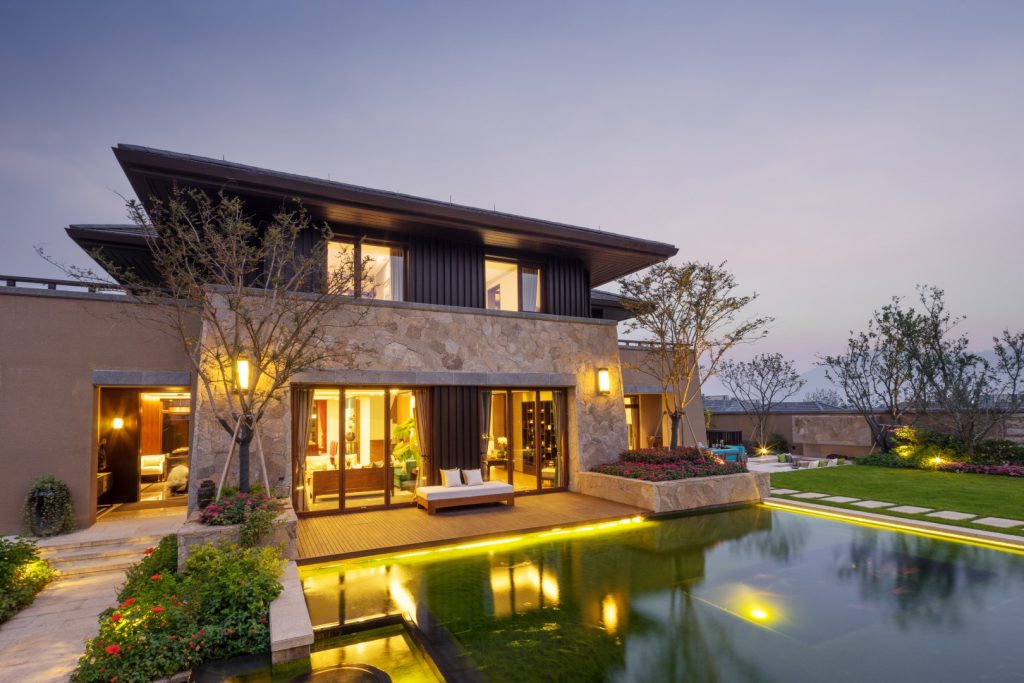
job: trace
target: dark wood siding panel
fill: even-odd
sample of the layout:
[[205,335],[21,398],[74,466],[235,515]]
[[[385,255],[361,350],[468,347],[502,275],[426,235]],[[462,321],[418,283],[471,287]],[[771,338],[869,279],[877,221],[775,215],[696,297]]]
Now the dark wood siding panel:
[[589,273],[582,263],[576,259],[560,258],[547,259],[542,277],[545,312],[555,315],[582,317],[591,317],[589,278]]
[[[435,466],[437,470],[454,468],[473,469],[480,467],[480,421],[479,388],[475,387],[438,386],[433,389],[432,415],[431,419],[433,426],[432,442]],[[439,484],[440,478],[434,471],[433,481]]]
[[407,295],[408,301],[432,304],[482,308],[484,304],[483,281],[483,267],[484,253],[481,245],[461,244],[428,239],[414,239],[409,244],[409,261],[410,285]]

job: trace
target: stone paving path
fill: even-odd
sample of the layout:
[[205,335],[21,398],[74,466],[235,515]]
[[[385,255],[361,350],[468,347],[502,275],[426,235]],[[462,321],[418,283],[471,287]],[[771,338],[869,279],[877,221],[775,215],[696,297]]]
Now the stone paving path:
[[865,500],[844,496],[831,496],[827,494],[810,491],[802,492],[793,489],[783,488],[772,488],[771,493],[775,496],[783,496],[795,499],[802,499],[813,500],[818,503],[840,503],[873,510],[883,513],[890,511],[899,513],[919,515],[942,520],[965,521],[982,526],[1018,530],[1024,526],[1024,520],[1009,519],[994,517],[979,517],[975,514],[955,511],[944,510],[934,511],[930,508],[908,505],[897,505],[893,503],[871,500]]
[[[0,681],[16,681],[20,683],[49,683],[68,680],[83,652],[85,641],[98,634],[98,616],[103,610],[116,604],[116,595],[125,578],[122,569],[59,578],[42,591],[31,605],[0,626]],[[89,528],[64,535],[41,540],[38,545],[51,551],[58,547],[78,544],[107,543],[150,535],[155,537],[175,531],[184,520],[184,509],[143,510],[143,514],[111,514]]]

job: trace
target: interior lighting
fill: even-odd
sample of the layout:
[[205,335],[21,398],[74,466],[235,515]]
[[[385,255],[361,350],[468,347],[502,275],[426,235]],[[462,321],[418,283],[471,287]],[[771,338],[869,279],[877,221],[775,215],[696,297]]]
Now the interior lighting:
[[121,417],[115,417],[112,421],[112,425],[113,429],[118,430],[122,429],[124,426],[124,419]]

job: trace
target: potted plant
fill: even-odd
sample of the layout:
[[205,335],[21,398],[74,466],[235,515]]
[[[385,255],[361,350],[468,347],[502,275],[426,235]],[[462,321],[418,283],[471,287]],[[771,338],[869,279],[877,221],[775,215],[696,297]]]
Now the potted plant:
[[44,537],[70,532],[76,527],[70,491],[66,484],[52,475],[45,475],[35,480],[26,497],[23,507],[22,523],[26,534]]

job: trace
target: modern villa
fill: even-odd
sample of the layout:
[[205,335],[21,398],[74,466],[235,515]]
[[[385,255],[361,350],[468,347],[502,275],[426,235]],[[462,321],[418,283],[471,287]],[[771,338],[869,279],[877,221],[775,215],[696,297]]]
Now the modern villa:
[[[141,203],[166,198],[174,186],[236,194],[258,221],[295,198],[333,231],[325,266],[348,256],[363,269],[349,305],[366,308],[362,325],[349,333],[365,348],[357,367],[336,365],[302,373],[288,386],[288,396],[259,424],[271,488],[290,497],[299,516],[412,506],[417,486],[438,482],[439,469],[483,467],[486,478],[511,484],[517,496],[575,489],[577,473],[616,458],[622,449],[667,443],[667,428],[654,380],[623,369],[623,359],[641,350],[617,339],[617,323],[630,317],[617,296],[596,289],[672,256],[678,249],[664,243],[144,147],[119,145],[113,151]],[[7,397],[0,405],[0,431],[4,432],[6,475],[13,494],[0,503],[0,532],[18,530],[22,496],[36,476],[51,473],[69,483],[80,527],[111,506],[178,504],[194,502],[200,481],[219,477],[231,438],[216,425],[178,340],[137,319],[132,298],[118,288],[100,289],[74,282],[4,276],[0,299],[5,338],[0,350],[0,381]],[[157,277],[145,237],[135,225],[75,224],[66,232],[80,247],[141,276]],[[689,410],[683,443],[706,441],[699,396]]]

